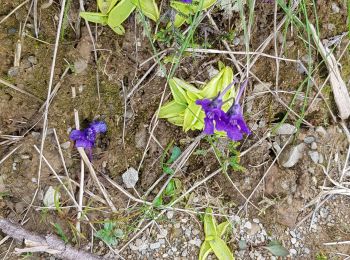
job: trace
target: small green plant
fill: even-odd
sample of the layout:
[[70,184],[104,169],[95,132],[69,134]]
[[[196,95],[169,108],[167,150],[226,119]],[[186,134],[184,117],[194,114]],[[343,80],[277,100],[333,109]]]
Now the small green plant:
[[[162,106],[159,112],[159,118],[165,118],[171,123],[182,127],[185,132],[189,130],[202,130],[204,127],[204,120],[205,114],[199,105],[195,103],[197,99],[213,98],[233,81],[233,72],[230,67],[226,67],[221,63],[219,63],[219,73],[214,77],[201,89],[198,88],[180,79],[175,77],[169,80],[169,84],[174,100],[171,101]],[[233,103],[233,97],[235,96],[235,92],[234,88],[232,88],[226,92],[223,99],[227,100],[221,108],[226,112]]]
[[149,18],[154,21],[158,21],[160,14],[155,0],[97,0],[97,5],[100,11],[101,12],[81,12],[80,16],[90,22],[98,23],[104,25],[108,25],[116,34],[122,35],[126,32],[122,24],[131,14],[138,7],[142,13]]
[[168,160],[166,161],[165,162],[165,157],[167,153],[172,145],[172,143],[170,143],[165,150],[162,156],[161,161],[161,165],[163,172],[169,174],[173,174],[174,172],[174,170],[170,168],[171,164],[181,155],[181,150],[179,147],[175,146],[172,148],[171,154]]
[[[176,14],[174,19],[173,24],[175,27],[179,27],[185,23],[191,24],[192,22],[192,16],[197,12],[202,11],[207,9],[213,5],[218,1],[216,0],[200,0],[198,1],[194,1],[190,4],[179,1],[171,1],[170,5],[171,5],[172,8],[176,10],[177,14]],[[172,24],[170,23],[169,22],[168,27]]]
[[205,260],[210,253],[214,253],[219,260],[232,260],[235,258],[226,243],[221,237],[226,233],[227,229],[231,224],[227,221],[217,225],[215,218],[214,218],[212,209],[208,208],[204,217],[204,226],[205,240],[202,244],[200,250],[199,256],[199,260]]
[[104,223],[103,229],[101,229],[95,233],[95,237],[99,238],[100,239],[108,245],[110,246],[114,246],[117,245],[118,241],[118,239],[122,238],[124,235],[123,231],[121,229],[117,228],[116,227],[116,223],[112,221],[108,220]]
[[316,255],[316,260],[327,260],[328,259],[326,255],[323,253],[321,252]]
[[62,228],[58,223],[54,223],[53,225],[55,229],[57,235],[66,243],[70,242],[69,241]]

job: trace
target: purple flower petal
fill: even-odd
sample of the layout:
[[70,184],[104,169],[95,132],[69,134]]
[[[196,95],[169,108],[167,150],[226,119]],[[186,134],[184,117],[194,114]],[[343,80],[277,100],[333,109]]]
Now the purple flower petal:
[[207,117],[205,118],[204,119],[204,128],[203,132],[208,135],[210,135],[214,133],[214,125],[213,120],[212,120]]
[[86,148],[90,148],[94,146],[94,143],[90,141],[85,139],[86,140],[82,139],[80,139],[76,141],[75,146],[78,147]]
[[189,4],[193,3],[192,2],[192,0],[181,0],[181,2]]
[[70,134],[70,139],[74,141],[78,140],[79,139],[85,138],[85,135],[83,131],[77,130],[72,130]]
[[97,133],[105,133],[107,130],[107,126],[105,122],[99,121],[94,121],[96,122],[92,122],[89,126],[91,128]]
[[234,141],[241,141],[239,140],[243,139],[243,135],[240,130],[237,126],[231,126],[230,128],[226,130],[227,132],[226,131],[228,138],[229,138]]

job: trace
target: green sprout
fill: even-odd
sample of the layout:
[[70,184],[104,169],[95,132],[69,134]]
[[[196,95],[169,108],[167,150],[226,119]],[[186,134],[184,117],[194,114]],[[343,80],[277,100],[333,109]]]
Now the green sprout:
[[[197,1],[193,1],[192,4],[185,3],[180,1],[171,1],[170,6],[177,11],[177,13],[173,22],[173,25],[178,28],[179,27],[185,23],[191,24],[192,20],[192,16],[197,12],[208,9],[210,7],[215,4],[218,0],[201,0]],[[171,25],[169,22],[168,27]]]
[[[159,112],[159,118],[164,118],[174,125],[182,126],[184,131],[193,130],[202,130],[204,127],[204,119],[205,115],[200,106],[195,103],[197,99],[213,98],[233,81],[233,72],[231,68],[219,63],[220,72],[214,77],[201,89],[198,88],[180,79],[175,77],[169,80],[169,84],[174,100],[171,101],[162,106]],[[230,88],[224,96],[223,100],[228,100],[222,107],[223,111],[227,111],[232,104],[235,93],[234,88]]]
[[154,0],[97,0],[97,5],[100,11],[101,12],[81,12],[80,16],[90,22],[98,23],[103,25],[107,25],[117,34],[122,35],[126,32],[122,24],[131,14],[136,8],[139,8],[143,14],[149,18],[154,21],[158,20],[160,15],[159,12],[158,7]]
[[204,226],[205,240],[202,244],[200,250],[199,256],[199,260],[205,260],[210,253],[214,253],[219,260],[235,260],[233,255],[226,243],[221,237],[226,233],[227,229],[231,224],[227,221],[221,223],[221,224],[217,225],[216,221],[213,215],[213,212],[211,208],[207,208],[206,213],[204,217]]
[[118,239],[122,238],[124,235],[123,231],[120,229],[116,228],[116,223],[109,220],[108,221],[104,223],[103,229],[101,229],[95,233],[95,237],[99,238],[100,239],[108,245],[110,246],[114,246],[117,245],[118,241]]

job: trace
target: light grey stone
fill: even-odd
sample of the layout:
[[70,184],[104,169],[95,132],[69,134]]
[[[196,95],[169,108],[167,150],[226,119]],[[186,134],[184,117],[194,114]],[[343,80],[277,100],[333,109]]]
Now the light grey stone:
[[124,183],[127,189],[128,188],[134,188],[139,178],[138,176],[138,172],[132,167],[127,170],[127,171],[123,173],[122,178]]
[[287,123],[282,124],[276,131],[276,134],[279,135],[289,135],[294,134],[297,130],[295,126]]
[[283,152],[284,153],[284,160],[282,160],[282,166],[286,168],[288,168],[292,167],[297,164],[300,159],[302,158],[304,149],[305,149],[305,145],[306,144],[302,143],[301,144],[294,146],[287,150]]

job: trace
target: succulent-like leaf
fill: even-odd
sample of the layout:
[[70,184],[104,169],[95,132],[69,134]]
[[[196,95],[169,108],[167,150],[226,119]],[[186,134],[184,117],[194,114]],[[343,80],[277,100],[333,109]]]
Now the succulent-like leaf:
[[99,9],[103,14],[107,14],[114,6],[119,0],[97,0],[97,4]]
[[212,98],[216,96],[221,89],[222,91],[221,79],[224,73],[224,69],[223,69],[215,76],[209,81],[201,91],[200,94],[204,97],[208,98]]
[[127,19],[136,7],[131,1],[132,0],[121,0],[118,4],[114,6],[108,15],[108,19],[107,24],[118,34],[124,34],[125,31],[123,27],[121,26],[123,22]]
[[197,93],[200,94],[200,90],[195,87],[192,85],[178,78],[174,77],[173,79],[176,84],[180,87],[193,93]]
[[217,230],[218,236],[222,237],[226,232],[228,227],[231,225],[230,222],[226,221],[221,223],[217,226]]
[[201,260],[205,260],[208,256],[209,254],[213,252],[213,251],[208,241],[204,241],[201,246],[198,259]]
[[194,103],[192,103],[188,105],[188,106],[185,110],[183,126],[184,131],[186,132],[192,128],[196,123],[199,119],[199,116],[201,112],[202,111],[200,106],[199,106]]
[[211,240],[207,242],[211,245],[210,246],[214,252],[214,253],[219,260],[232,260],[236,259],[234,258],[232,253],[227,245],[224,240],[223,240],[218,236],[217,236],[212,240]]
[[159,118],[171,118],[177,116],[185,111],[186,107],[186,105],[180,104],[174,100],[169,102],[163,106],[161,108],[158,115]]
[[106,14],[94,12],[80,12],[80,16],[84,19],[90,22],[97,23],[104,25],[106,25],[108,21],[108,16]]
[[160,16],[157,4],[156,4],[155,0],[131,0],[133,4],[137,6],[143,13],[146,16],[155,22],[158,21]]
[[169,81],[169,85],[174,99],[177,103],[186,105],[188,102],[188,97],[184,89],[180,87],[174,79],[170,79]]
[[169,118],[167,118],[168,121],[173,124],[179,126],[183,126],[184,119],[184,115],[178,115],[180,116],[176,116]]
[[216,221],[213,215],[212,216],[213,212],[211,208],[207,208],[204,218],[204,230],[205,236],[206,238],[210,236],[216,237],[218,235],[217,232],[217,226]]

